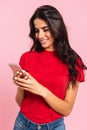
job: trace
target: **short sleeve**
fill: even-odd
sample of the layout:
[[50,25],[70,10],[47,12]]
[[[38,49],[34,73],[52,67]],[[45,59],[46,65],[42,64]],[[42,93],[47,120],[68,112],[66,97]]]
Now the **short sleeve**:
[[20,56],[19,64],[23,70],[24,68],[25,58],[25,54],[22,54],[21,58]]
[[31,57],[29,51],[28,51],[24,53],[23,53],[20,58],[19,62],[19,66],[20,65],[22,69],[27,71],[27,67],[28,68]]
[[79,61],[77,61],[79,65],[76,65],[77,75],[77,79],[75,80],[82,82],[84,82],[84,71],[81,66],[82,66],[82,63],[80,59],[77,60]]

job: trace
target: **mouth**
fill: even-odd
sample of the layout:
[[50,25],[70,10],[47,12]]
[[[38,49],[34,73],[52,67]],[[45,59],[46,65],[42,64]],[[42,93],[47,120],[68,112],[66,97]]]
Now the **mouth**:
[[45,40],[40,40],[41,45],[42,44],[45,44],[46,43],[48,39],[43,39]]

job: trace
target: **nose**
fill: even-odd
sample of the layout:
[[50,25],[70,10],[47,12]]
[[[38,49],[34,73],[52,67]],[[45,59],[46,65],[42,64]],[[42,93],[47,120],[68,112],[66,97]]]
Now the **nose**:
[[38,37],[40,39],[42,39],[44,37],[44,33],[43,30],[39,30]]

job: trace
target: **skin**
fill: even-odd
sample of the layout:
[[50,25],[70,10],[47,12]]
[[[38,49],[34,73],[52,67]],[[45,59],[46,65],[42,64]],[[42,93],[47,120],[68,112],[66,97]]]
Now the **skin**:
[[[19,86],[18,87],[16,97],[16,101],[19,106],[20,106],[24,98],[24,91],[26,90],[37,95],[41,96],[48,104],[53,110],[65,116],[69,115],[71,112],[74,105],[75,100],[77,95],[79,83],[80,82],[76,81],[76,85],[74,86],[73,87],[71,81],[67,87],[66,94],[64,100],[61,99],[56,96],[49,90],[44,86],[37,81],[34,77],[27,72],[23,70],[22,72],[16,71],[18,72],[15,72],[13,77],[14,81],[15,84]],[[34,21],[35,31],[35,35],[36,37],[40,42],[43,48],[48,51],[53,51],[54,49],[53,50],[53,45],[54,39],[50,32],[49,28],[45,21],[40,19],[35,19]],[[25,76],[21,78],[21,75],[23,75]]]

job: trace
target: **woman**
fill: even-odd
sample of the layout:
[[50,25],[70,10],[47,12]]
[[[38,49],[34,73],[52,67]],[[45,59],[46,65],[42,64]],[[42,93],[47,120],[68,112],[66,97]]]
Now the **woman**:
[[23,54],[20,59],[20,65],[23,70],[24,71],[18,71],[13,75],[14,83],[19,86],[18,87],[16,97],[16,101],[17,103],[20,107],[20,112],[19,112],[15,122],[14,129],[15,130],[49,130],[47,129],[54,130],[65,130],[64,117],[70,114],[74,105],[79,85],[79,82],[83,82],[84,80],[84,75],[83,71],[87,68],[80,57],[71,47],[69,43],[67,31],[62,17],[58,10],[53,7],[49,5],[44,5],[38,8],[37,8],[30,20],[30,35],[29,35],[33,40],[33,45],[30,51]]

